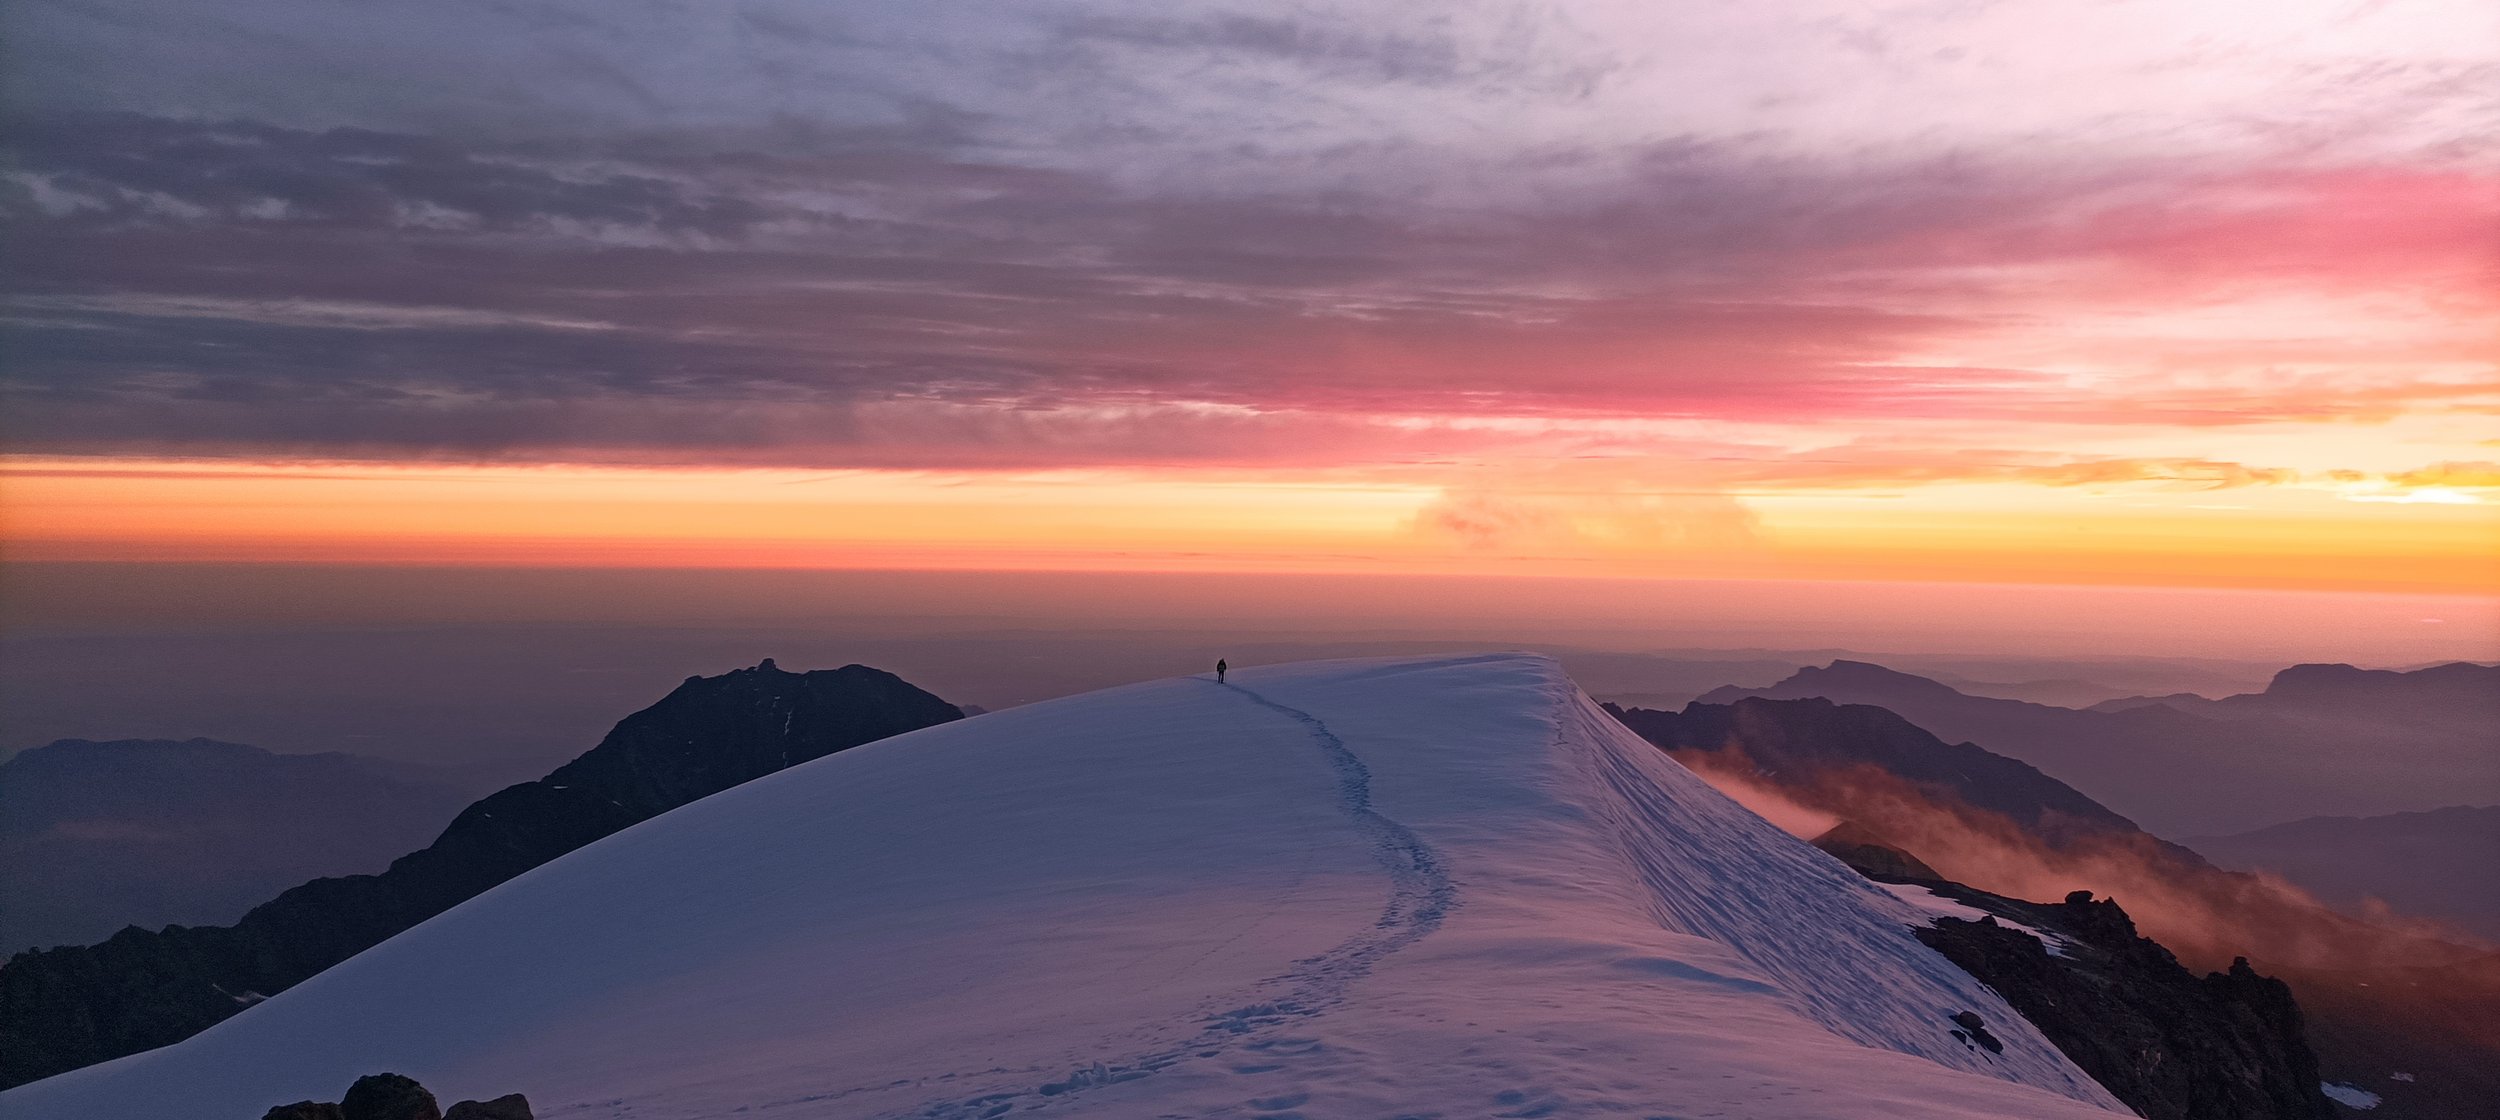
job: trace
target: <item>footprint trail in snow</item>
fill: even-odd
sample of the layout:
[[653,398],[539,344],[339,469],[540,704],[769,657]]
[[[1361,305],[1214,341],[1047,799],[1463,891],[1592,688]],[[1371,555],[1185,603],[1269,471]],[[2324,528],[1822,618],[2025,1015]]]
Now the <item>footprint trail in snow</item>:
[[1320,718],[1236,684],[1206,681],[1302,725],[1335,774],[1340,806],[1391,881],[1391,892],[1378,921],[1323,953],[1295,962],[1294,968],[1256,984],[1247,1002],[1203,1017],[1195,1034],[1179,1042],[1115,1061],[1101,1061],[1025,1091],[1004,1091],[934,1103],[900,1114],[929,1120],[967,1120],[996,1117],[1077,1096],[1089,1089],[1135,1080],[1188,1061],[1214,1059],[1238,1047],[1250,1061],[1234,1072],[1259,1072],[1282,1067],[1273,1060],[1321,1050],[1316,1040],[1266,1037],[1276,1027],[1320,1015],[1341,1002],[1348,987],[1370,973],[1381,960],[1433,933],[1458,903],[1456,887],[1438,854],[1409,828],[1374,807],[1371,769]]

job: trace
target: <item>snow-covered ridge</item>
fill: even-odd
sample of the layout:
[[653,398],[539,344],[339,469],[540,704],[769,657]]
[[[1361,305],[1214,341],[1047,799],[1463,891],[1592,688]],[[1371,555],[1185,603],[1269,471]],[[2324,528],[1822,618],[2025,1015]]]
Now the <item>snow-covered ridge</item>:
[[[1141,684],[937,726],[795,767],[662,816],[544,865],[181,1044],[0,1093],[10,1117],[254,1116],[273,1103],[330,1096],[360,1073],[395,1069],[453,1096],[521,1089],[547,1117],[1136,1115],[1746,1116],[1751,1117],[2128,1115],[1994,995],[1909,936],[1914,910],[1718,794],[1605,716],[1546,659],[1526,654],[1426,660],[1323,662]],[[1994,1055],[1954,1037],[1951,1015],[1978,1013],[2005,1049]]]

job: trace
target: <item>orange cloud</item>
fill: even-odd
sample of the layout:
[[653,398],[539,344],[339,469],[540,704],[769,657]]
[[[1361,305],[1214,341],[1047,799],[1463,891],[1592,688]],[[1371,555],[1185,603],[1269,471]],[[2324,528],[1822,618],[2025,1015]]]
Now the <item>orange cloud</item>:
[[2488,461],[2444,461],[2419,469],[2386,476],[2388,482],[2405,487],[2437,487],[2487,489],[2500,488],[2500,463]]

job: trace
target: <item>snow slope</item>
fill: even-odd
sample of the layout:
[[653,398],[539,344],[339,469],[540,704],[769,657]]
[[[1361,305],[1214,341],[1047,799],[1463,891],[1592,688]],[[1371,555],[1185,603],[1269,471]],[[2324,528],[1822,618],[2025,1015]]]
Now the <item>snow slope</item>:
[[[808,763],[664,815],[534,870],[183,1043],[0,1093],[0,1112],[18,1120],[111,1120],[146,1114],[251,1118],[276,1102],[335,1098],[356,1075],[387,1069],[414,1075],[447,1100],[525,1091],[542,1117],[1187,1116],[2071,1117],[2129,1115],[1999,999],[1908,935],[1923,915],[1724,798],[1604,716],[1545,657],[1501,655],[1416,661],[1323,662],[1140,684],[931,728]],[[1955,1039],[1949,1015],[1979,1013],[2006,1049],[1994,1056]]]

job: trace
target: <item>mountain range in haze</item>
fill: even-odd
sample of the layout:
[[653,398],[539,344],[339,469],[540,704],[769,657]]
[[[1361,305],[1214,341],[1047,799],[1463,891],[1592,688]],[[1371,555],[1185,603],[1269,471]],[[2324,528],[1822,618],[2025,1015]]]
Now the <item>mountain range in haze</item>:
[[370,873],[432,838],[471,799],[456,789],[374,760],[347,754],[282,755],[239,744],[197,738],[188,740],[57,741],[0,762],[0,944],[13,948],[97,942],[125,927],[230,922],[279,891],[322,876]]
[[2157,834],[2175,836],[2234,833],[2310,816],[2383,814],[2452,805],[2500,803],[2500,753],[2491,749],[2492,728],[2500,726],[2500,668],[2460,663],[2405,672],[2359,670],[2349,666],[2305,665],[2284,669],[2263,692],[2211,700],[2189,696],[2135,698],[2076,709],[1966,694],[1940,682],[1868,663],[1844,660],[1806,668],[1768,688],[1721,688],[1702,695],[1703,702],[1722,704],[1749,696],[1779,699],[1816,698],[1884,707],[1948,741],[1965,741],[2024,762],[2078,789]]
[[2278,874],[2337,907],[2360,913],[2380,904],[2398,913],[2448,922],[2500,942],[2500,806],[2451,806],[2433,810],[2368,817],[2315,817],[2233,835],[2189,837],[2183,842],[2222,867]]

